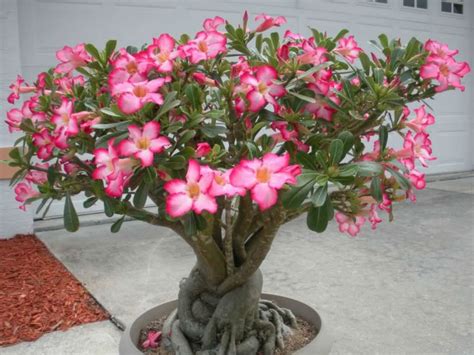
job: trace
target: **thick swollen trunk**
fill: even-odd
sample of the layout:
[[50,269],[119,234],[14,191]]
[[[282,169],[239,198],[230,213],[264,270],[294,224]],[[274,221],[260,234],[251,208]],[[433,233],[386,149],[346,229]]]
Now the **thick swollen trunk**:
[[165,345],[171,350],[180,355],[251,355],[261,351],[266,355],[272,355],[276,347],[282,348],[284,344],[284,337],[291,333],[290,327],[296,327],[296,320],[289,310],[282,309],[271,303],[260,299],[263,281],[261,271],[257,270],[244,284],[229,291],[222,295],[218,295],[206,282],[198,268],[195,268],[188,277],[181,282],[178,300],[178,309],[166,320],[163,331]]

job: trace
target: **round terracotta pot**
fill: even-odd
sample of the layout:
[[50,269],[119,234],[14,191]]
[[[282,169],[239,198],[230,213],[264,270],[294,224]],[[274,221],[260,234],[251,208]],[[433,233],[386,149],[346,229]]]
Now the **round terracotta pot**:
[[[319,330],[317,336],[308,344],[294,353],[296,355],[325,355],[329,354],[332,346],[333,340],[328,331],[326,325],[322,320],[317,311],[302,302],[286,297],[264,293],[261,298],[273,301],[282,307],[290,309],[296,316],[304,319],[315,326]],[[119,355],[139,355],[143,354],[137,346],[141,329],[152,321],[168,315],[177,307],[177,300],[164,303],[149,310],[140,315],[124,332],[121,338],[119,346]]]

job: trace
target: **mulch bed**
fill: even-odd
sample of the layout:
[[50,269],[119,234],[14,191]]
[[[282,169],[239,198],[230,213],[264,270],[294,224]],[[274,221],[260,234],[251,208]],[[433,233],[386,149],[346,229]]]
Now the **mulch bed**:
[[51,331],[60,330],[66,330],[73,326],[108,319],[109,315],[94,299],[75,277],[54,257],[42,242],[33,235],[18,235],[11,239],[0,240],[0,346],[9,345],[24,341],[32,341]]

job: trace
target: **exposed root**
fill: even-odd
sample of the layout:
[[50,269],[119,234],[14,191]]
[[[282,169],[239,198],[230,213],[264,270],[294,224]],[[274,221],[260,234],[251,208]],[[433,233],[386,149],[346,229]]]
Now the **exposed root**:
[[262,276],[259,271],[243,285],[219,297],[205,289],[204,285],[198,274],[193,273],[180,284],[178,310],[170,314],[163,327],[163,341],[168,350],[171,350],[180,355],[255,355],[260,351],[265,355],[273,355],[276,348],[283,349],[285,345],[285,338],[292,334],[291,327],[296,328],[296,319],[290,310],[281,308],[272,302],[260,299],[262,284]]

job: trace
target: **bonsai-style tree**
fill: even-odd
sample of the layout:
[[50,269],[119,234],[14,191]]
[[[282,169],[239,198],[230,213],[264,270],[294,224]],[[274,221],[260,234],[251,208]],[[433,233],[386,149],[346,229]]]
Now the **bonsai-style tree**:
[[[392,203],[415,198],[414,189],[425,188],[424,174],[415,167],[416,160],[424,166],[433,158],[427,127],[435,123],[424,102],[444,90],[464,89],[459,80],[471,70],[466,62],[456,62],[457,51],[431,39],[423,44],[413,37],[406,45],[381,35],[373,42],[378,54],[364,52],[345,29],[333,37],[314,29],[310,38],[287,31],[282,38],[275,32],[265,37],[262,32],[286,22],[283,17],[256,16],[257,28],[249,28],[246,13],[242,24],[236,28],[219,17],[204,20],[204,29],[191,38],[183,34],[178,40],[166,33],[154,38],[152,44],[115,50],[116,41],[109,41],[101,52],[89,43],[57,51],[58,66],[40,74],[32,87],[19,76],[8,99],[13,104],[22,92],[34,94],[20,107],[7,112],[10,132],[23,132],[11,153],[10,165],[19,168],[12,180],[18,200],[24,205],[40,199],[38,210],[46,211],[53,200],[65,199],[63,224],[72,233],[80,227],[71,196],[86,193],[85,208],[101,202],[108,217],[121,216],[110,229],[117,233],[126,216],[175,231],[192,248],[196,256],[195,267],[180,285],[178,310],[165,322],[165,340],[180,354],[202,353],[237,354],[271,353],[282,346],[287,324],[295,326],[292,313],[267,303],[259,303],[263,280],[259,270],[281,225],[305,213],[308,228],[321,234],[334,217],[341,231],[355,236],[366,222],[375,230],[382,212],[392,219]],[[406,105],[418,103],[412,114]],[[148,200],[154,207],[146,208]]]

